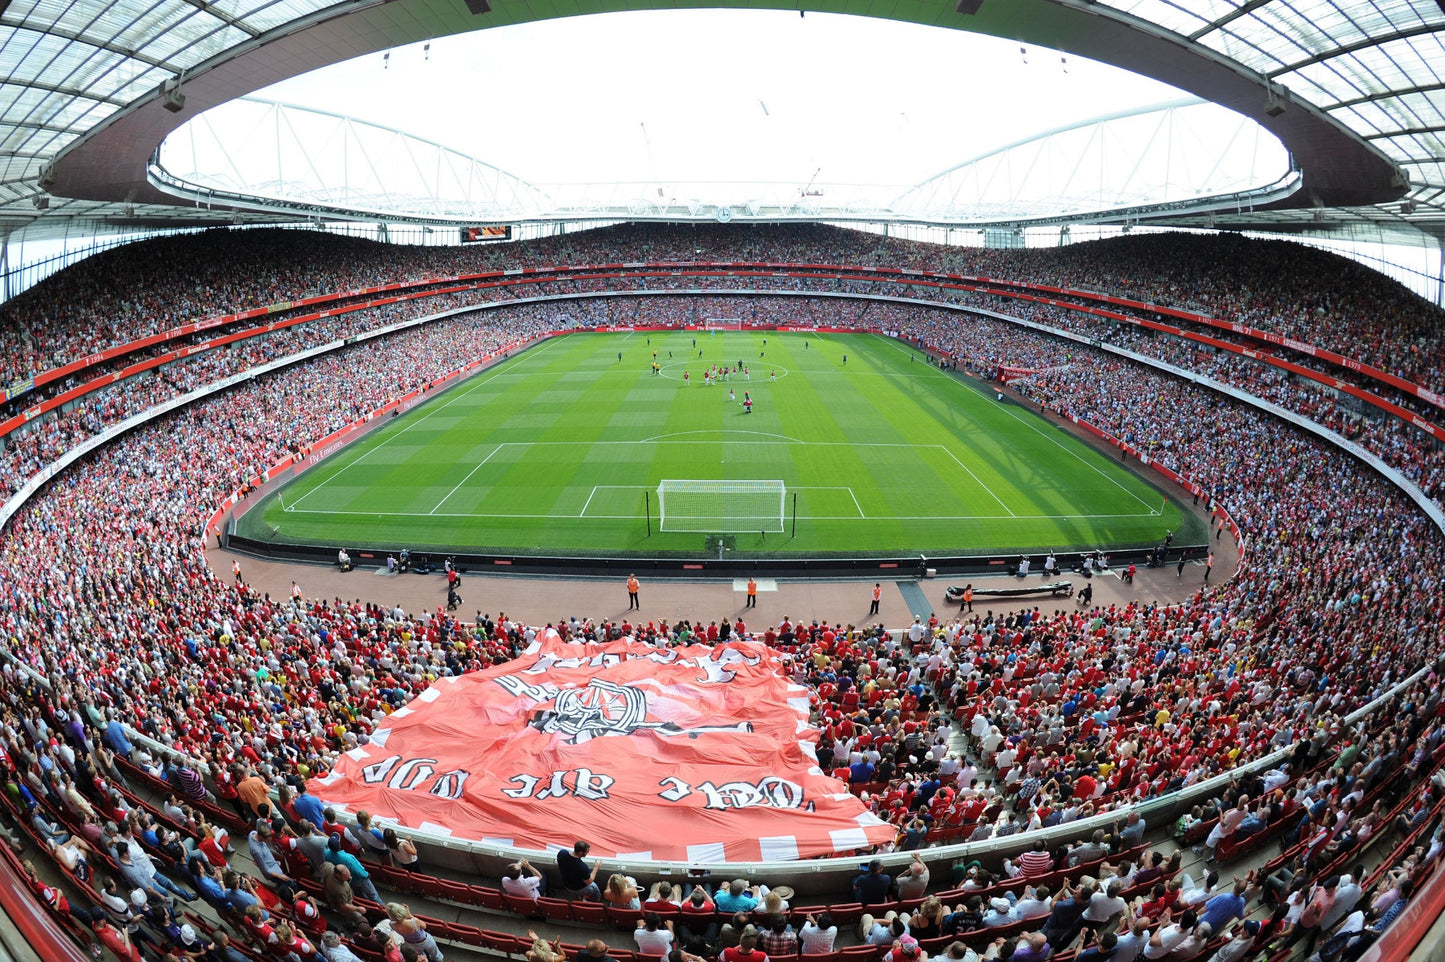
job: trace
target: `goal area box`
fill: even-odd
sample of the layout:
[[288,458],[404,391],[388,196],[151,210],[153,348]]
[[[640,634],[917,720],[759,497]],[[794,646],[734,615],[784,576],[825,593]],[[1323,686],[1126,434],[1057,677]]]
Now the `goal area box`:
[[679,532],[736,533],[784,530],[786,486],[782,480],[728,480],[664,479],[658,484],[659,530]]

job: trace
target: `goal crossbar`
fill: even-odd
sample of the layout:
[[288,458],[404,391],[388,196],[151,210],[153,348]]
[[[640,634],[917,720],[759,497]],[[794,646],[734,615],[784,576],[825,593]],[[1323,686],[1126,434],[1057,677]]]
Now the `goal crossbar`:
[[658,485],[659,529],[663,531],[687,531],[721,533],[740,533],[756,531],[783,531],[786,487],[782,480],[663,479]]

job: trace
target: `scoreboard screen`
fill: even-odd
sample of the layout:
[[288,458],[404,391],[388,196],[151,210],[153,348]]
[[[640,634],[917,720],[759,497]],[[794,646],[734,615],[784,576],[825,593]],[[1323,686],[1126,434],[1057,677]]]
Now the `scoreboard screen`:
[[484,225],[482,226],[469,226],[461,228],[461,243],[469,243],[510,240],[512,236],[512,225]]

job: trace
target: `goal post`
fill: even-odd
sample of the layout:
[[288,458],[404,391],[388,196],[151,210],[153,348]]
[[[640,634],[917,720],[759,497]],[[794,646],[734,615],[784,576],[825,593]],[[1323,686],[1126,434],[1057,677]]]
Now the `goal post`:
[[786,487],[782,480],[732,480],[664,479],[658,484],[659,531],[720,533],[779,532],[784,530]]
[[704,320],[704,329],[711,331],[741,331],[743,327],[742,317],[709,317]]

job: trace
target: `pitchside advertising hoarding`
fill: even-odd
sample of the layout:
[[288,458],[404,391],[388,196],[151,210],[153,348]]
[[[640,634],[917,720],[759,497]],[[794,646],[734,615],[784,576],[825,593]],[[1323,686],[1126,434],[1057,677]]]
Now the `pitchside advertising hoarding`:
[[308,787],[329,805],[452,837],[538,850],[567,846],[586,837],[595,856],[684,861],[772,861],[844,852],[894,840],[896,829],[876,817],[840,782],[819,770],[814,753],[818,732],[808,725],[808,691],[784,677],[777,652],[752,642],[659,649],[627,639],[601,644],[568,644],[551,629],[532,650],[513,661],[464,676],[443,678],[407,706],[390,715],[368,744],[347,753],[334,771]]

